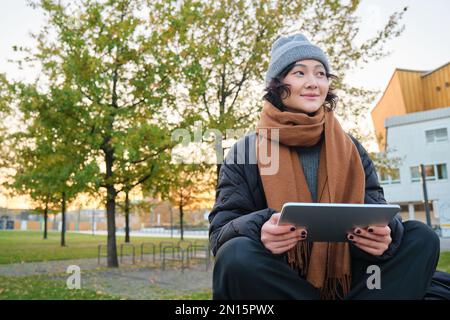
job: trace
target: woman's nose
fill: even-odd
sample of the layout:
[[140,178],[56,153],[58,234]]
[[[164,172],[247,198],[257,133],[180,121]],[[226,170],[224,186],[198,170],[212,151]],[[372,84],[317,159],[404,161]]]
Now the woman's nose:
[[306,80],[305,86],[308,88],[317,88],[317,80],[314,76],[310,75],[306,77],[305,82]]
[[317,82],[315,81],[308,81],[305,86],[308,88],[314,88],[314,89],[318,87],[317,84]]

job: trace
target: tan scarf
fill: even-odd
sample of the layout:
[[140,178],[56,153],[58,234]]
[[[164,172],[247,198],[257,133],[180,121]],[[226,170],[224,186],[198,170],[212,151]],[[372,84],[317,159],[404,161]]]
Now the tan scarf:
[[[348,135],[344,131],[335,117],[332,111],[325,111],[323,106],[312,116],[302,113],[282,112],[266,101],[263,107],[256,130],[258,137],[256,141],[258,165],[268,206],[280,212],[283,204],[287,202],[313,202],[296,149],[289,147],[300,146],[306,147],[316,145],[324,132],[324,140],[320,154],[318,178],[317,201],[323,203],[364,203],[365,183],[365,174],[358,151]],[[322,299],[335,299],[339,294],[338,283],[344,295],[349,292],[351,284],[350,255],[349,246],[347,242],[336,243],[299,241],[295,247],[288,251],[288,261],[291,267],[297,270],[307,281],[320,290]],[[259,152],[269,152],[269,157],[273,158],[270,153],[276,143],[279,148],[279,167],[275,173],[264,173],[264,169],[268,167],[267,161]],[[271,133],[279,132],[279,144],[276,142],[277,138]],[[263,147],[264,142],[268,147]]]

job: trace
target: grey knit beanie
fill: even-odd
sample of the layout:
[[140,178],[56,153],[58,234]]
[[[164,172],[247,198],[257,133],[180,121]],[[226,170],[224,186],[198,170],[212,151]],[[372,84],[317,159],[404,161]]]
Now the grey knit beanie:
[[317,60],[323,64],[327,73],[331,72],[330,71],[328,60],[324,52],[318,47],[310,43],[306,37],[300,33],[299,33],[288,36],[281,37],[274,41],[271,51],[271,57],[268,70],[265,77],[266,86],[270,84],[271,79],[275,77],[286,67],[290,64],[296,61],[308,59]]

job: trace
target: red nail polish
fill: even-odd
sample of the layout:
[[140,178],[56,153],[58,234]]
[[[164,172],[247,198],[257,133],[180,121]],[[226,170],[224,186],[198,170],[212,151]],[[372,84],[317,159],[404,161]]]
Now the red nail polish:
[[373,228],[369,228],[368,231],[368,232],[372,233],[374,231]]
[[297,229],[295,227],[291,227],[290,231],[295,231]]

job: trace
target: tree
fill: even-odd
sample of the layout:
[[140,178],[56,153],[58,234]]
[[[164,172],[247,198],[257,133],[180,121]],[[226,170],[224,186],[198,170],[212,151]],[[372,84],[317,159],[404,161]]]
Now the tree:
[[[168,76],[177,69],[173,52],[165,45],[171,35],[160,31],[165,22],[161,18],[168,9],[165,1],[135,0],[101,1],[74,1],[64,5],[60,1],[42,0],[33,3],[34,7],[42,8],[48,19],[43,29],[32,37],[38,42],[35,50],[23,49],[28,55],[27,60],[42,65],[40,90],[43,94],[56,89],[64,93],[70,102],[62,104],[67,107],[60,116],[70,117],[78,122],[69,128],[74,136],[73,143],[88,152],[82,154],[84,163],[81,168],[87,176],[88,163],[96,163],[101,170],[94,170],[90,180],[95,185],[106,190],[108,267],[118,267],[115,231],[115,204],[117,195],[127,183],[134,183],[117,168],[138,165],[149,169],[155,152],[166,142],[159,139],[164,131],[164,112],[174,103],[169,93],[170,80]],[[127,142],[134,133],[148,138],[135,149],[127,148]],[[144,168],[138,172],[149,173]],[[137,183],[144,178],[139,176]]]
[[119,213],[123,213],[125,217],[125,243],[129,243],[130,241],[130,210],[132,206],[131,204],[130,197],[130,190],[126,187],[123,192],[125,194],[125,198],[123,203],[122,204],[119,200],[116,204],[119,210]]
[[44,208],[44,217],[45,223],[44,238],[46,238],[47,214],[49,207],[61,204],[62,225],[61,232],[61,246],[65,246],[65,233],[66,227],[65,222],[66,204],[74,199],[79,192],[83,191],[97,168],[95,163],[88,163],[83,160],[87,152],[76,144],[76,136],[70,131],[74,126],[73,119],[65,116],[61,110],[70,105],[70,101],[63,92],[55,88],[48,95],[40,95],[35,85],[26,85],[19,83],[10,83],[11,91],[15,94],[13,99],[16,103],[16,111],[27,125],[25,130],[12,133],[7,138],[10,142],[9,168],[13,169],[6,184],[9,189],[15,190],[20,194],[28,194],[39,206]]
[[129,222],[130,206],[130,202],[129,195],[130,191],[127,189],[124,190],[125,196],[124,204],[122,206],[120,202],[118,203],[117,204],[118,207],[124,211],[125,219],[125,243],[129,243],[130,241],[130,227]]
[[[46,195],[48,196],[43,195],[42,197],[36,197],[32,198],[33,201],[34,211],[43,215],[44,221],[43,239],[46,240],[48,237],[48,215],[51,214],[55,214],[59,211],[57,209],[58,203],[57,199],[55,199],[51,198],[50,195]],[[22,193],[29,195],[28,191],[27,193]]]
[[214,188],[215,180],[211,165],[201,164],[172,163],[166,169],[164,179],[159,179],[160,183],[157,188],[163,200],[169,200],[170,204],[179,208],[180,234],[181,240],[184,240],[184,213],[186,208],[193,209],[203,205],[211,199],[211,192]]
[[[117,162],[117,175],[123,177],[122,182],[122,187],[117,193],[124,193],[125,197],[122,209],[125,216],[125,241],[127,244],[130,240],[130,229],[129,224],[130,202],[129,195],[135,189],[146,183],[152,183],[163,165],[169,159],[169,155],[168,151],[173,147],[174,142],[170,140],[167,134],[168,128],[163,129],[159,128],[145,126],[147,127],[132,128],[128,133],[127,139],[122,141],[121,148],[122,152],[128,156],[124,157],[118,157]],[[155,149],[145,155],[139,155],[139,151],[145,140],[155,145]]]
[[9,143],[5,136],[8,134],[7,122],[6,120],[11,114],[12,110],[11,106],[12,98],[10,92],[11,87],[4,74],[0,74],[0,117],[4,120],[0,124],[0,169],[4,169],[8,167],[10,156],[8,152],[8,145]]
[[[384,27],[373,37],[359,44],[354,41],[359,31],[359,22],[355,13],[361,1],[305,0],[301,1],[279,0],[223,0],[217,1],[182,1],[180,10],[173,12],[170,22],[177,33],[173,45],[181,57],[183,76],[182,85],[185,90],[178,90],[177,99],[183,101],[186,108],[180,112],[180,116],[185,116],[191,112],[200,116],[204,125],[221,133],[220,137],[215,141],[215,149],[222,152],[222,137],[226,137],[226,129],[252,128],[261,108],[262,84],[268,65],[271,44],[278,35],[300,30],[312,41],[322,47],[329,57],[332,69],[340,78],[334,83],[345,106],[337,109],[338,115],[348,122],[354,121],[367,112],[368,102],[372,101],[375,93],[361,88],[348,86],[344,81],[345,76],[350,68],[360,67],[369,61],[380,59],[388,54],[383,48],[384,44],[391,39],[400,35],[403,29],[400,23],[404,11],[393,13]],[[352,126],[351,133],[361,138],[362,134]],[[218,154],[217,175],[222,161],[222,154]],[[178,28],[186,21],[190,22],[186,28]]]
[[398,175],[398,169],[402,164],[404,160],[404,157],[400,157],[395,155],[395,149],[388,148],[381,152],[369,152],[370,157],[373,161],[378,173],[379,177],[387,175],[394,177]]

